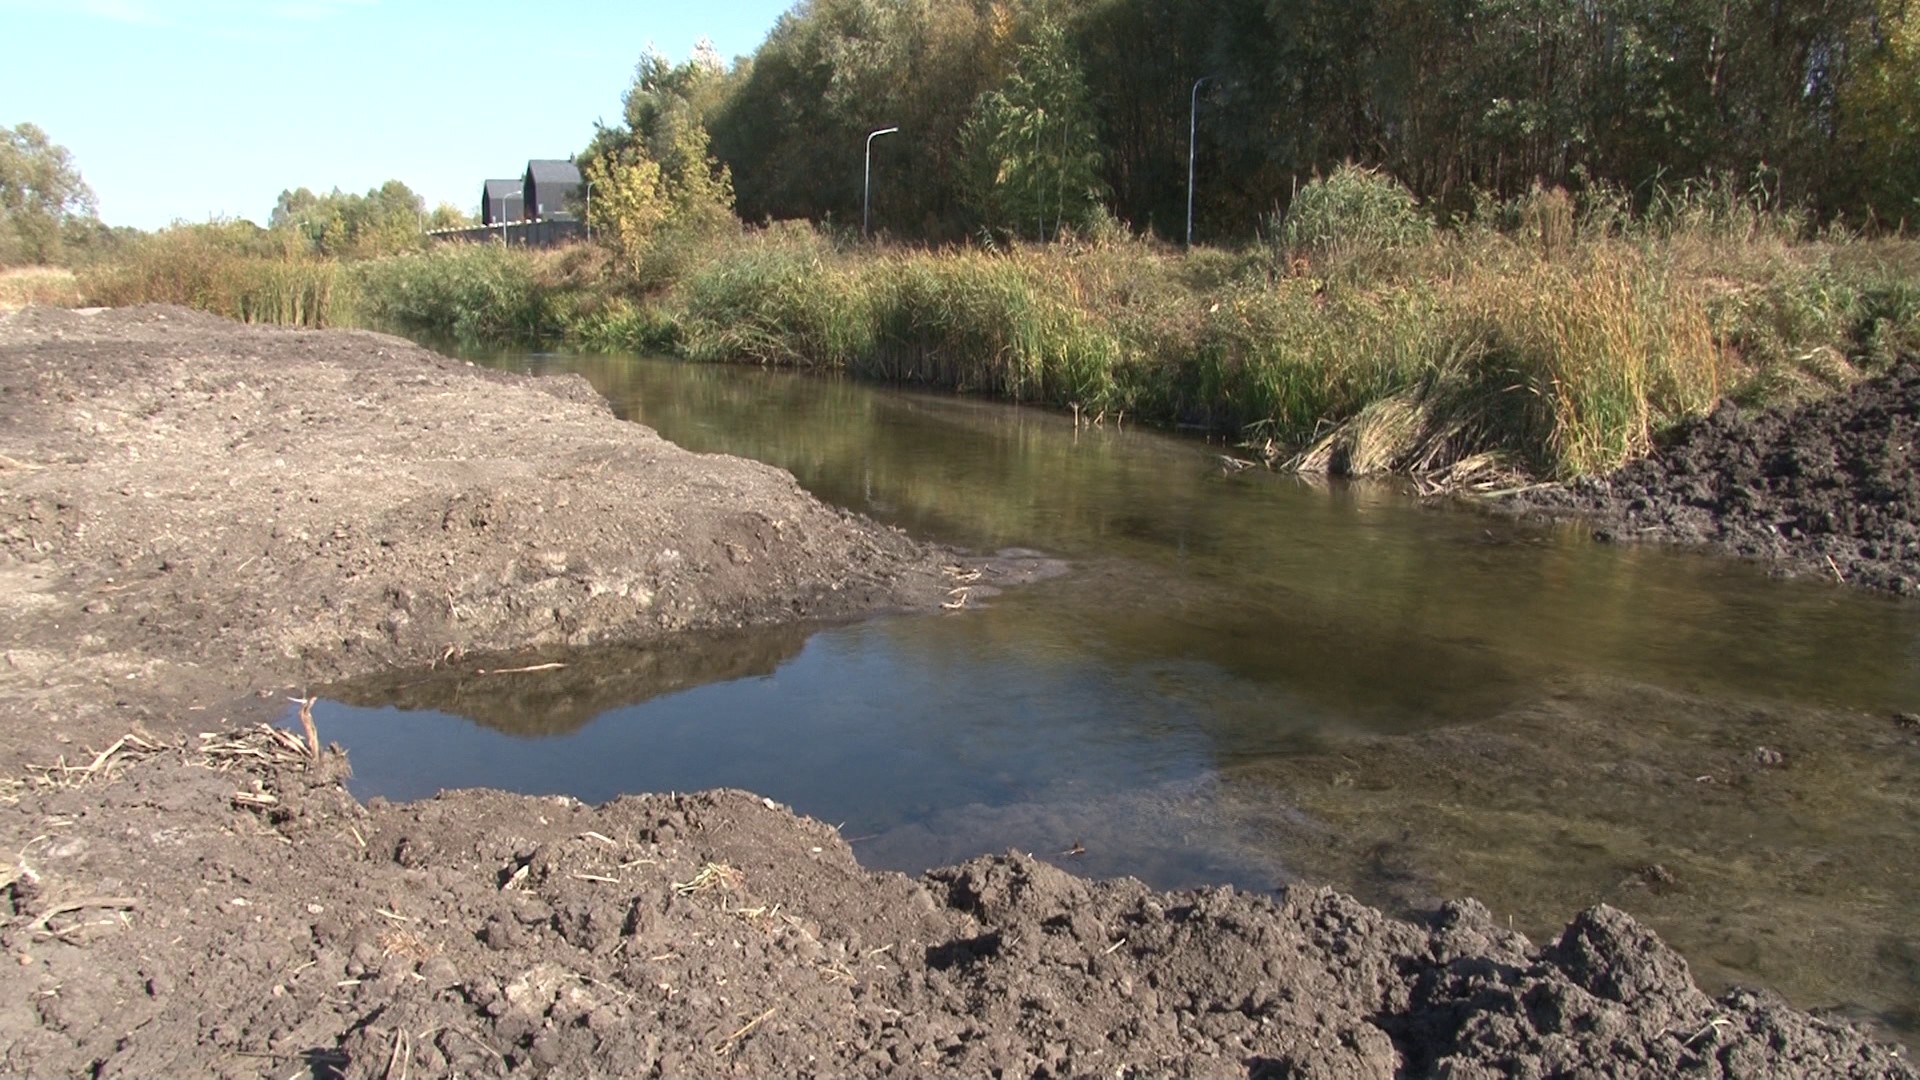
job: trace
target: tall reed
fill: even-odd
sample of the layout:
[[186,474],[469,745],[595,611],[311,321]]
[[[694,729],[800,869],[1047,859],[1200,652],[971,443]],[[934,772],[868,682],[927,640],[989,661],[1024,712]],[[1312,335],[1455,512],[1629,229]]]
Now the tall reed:
[[275,251],[235,225],[179,226],[143,239],[115,264],[88,269],[80,276],[81,292],[90,304],[113,306],[155,303],[179,304],[219,314],[239,321],[315,328],[353,323],[357,316],[358,293],[351,279],[335,261]]

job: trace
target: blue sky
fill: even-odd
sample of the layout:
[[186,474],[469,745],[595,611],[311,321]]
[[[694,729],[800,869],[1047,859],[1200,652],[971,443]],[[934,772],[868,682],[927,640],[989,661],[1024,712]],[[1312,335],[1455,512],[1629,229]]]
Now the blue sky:
[[597,118],[616,123],[635,63],[650,43],[678,62],[705,36],[728,58],[751,54],[794,0],[643,0],[628,2],[470,0],[458,5],[409,0],[0,0],[0,125],[35,122],[72,152],[108,223],[152,229],[176,221],[240,216],[264,223],[281,189],[303,187],[363,192],[391,178],[403,180],[433,205],[446,200],[472,212],[484,178],[518,175],[529,157],[565,157],[585,147]]

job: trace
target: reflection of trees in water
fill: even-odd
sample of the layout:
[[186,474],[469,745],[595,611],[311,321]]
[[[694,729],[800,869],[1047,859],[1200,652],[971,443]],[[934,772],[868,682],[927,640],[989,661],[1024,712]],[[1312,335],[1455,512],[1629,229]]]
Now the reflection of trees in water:
[[[521,737],[547,737],[571,734],[607,712],[703,685],[765,675],[797,656],[818,625],[786,625],[738,631],[682,634],[646,646],[614,646],[549,654],[517,654],[507,657],[470,657],[455,666],[440,671],[396,673],[343,683],[323,690],[321,696],[350,705],[436,712],[462,717],[489,728]],[[477,672],[533,666],[551,661],[567,666],[549,671],[483,675]]]

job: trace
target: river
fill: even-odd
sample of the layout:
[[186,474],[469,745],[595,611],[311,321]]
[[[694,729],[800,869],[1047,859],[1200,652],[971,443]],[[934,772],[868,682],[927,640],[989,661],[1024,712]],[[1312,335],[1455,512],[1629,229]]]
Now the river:
[[1758,982],[1809,1008],[1834,1008],[1920,1044],[1920,735],[1897,717],[1920,709],[1920,606],[1812,581],[1780,581],[1749,565],[1685,552],[1594,543],[1578,529],[1528,526],[1377,483],[1323,483],[1222,465],[1224,448],[1108,420],[1091,428],[1045,411],[758,369],[689,366],[655,359],[538,355],[490,358],[501,367],[584,374],[622,414],[691,449],[749,456],[790,470],[817,496],[936,541],[982,552],[1030,548],[1071,561],[1072,573],[944,616],[884,617],[845,625],[704,635],[648,649],[597,650],[550,674],[464,682],[416,674],[336,689],[316,712],[323,731],[353,752],[356,794],[407,798],[476,785],[601,800],[627,792],[744,787],[841,826],[865,865],[910,871],[1017,847],[1092,876],[1132,874],[1159,886],[1330,884],[1403,915],[1467,894],[1541,941],[1589,903],[1610,902],[1643,918],[1687,956],[1705,986]]

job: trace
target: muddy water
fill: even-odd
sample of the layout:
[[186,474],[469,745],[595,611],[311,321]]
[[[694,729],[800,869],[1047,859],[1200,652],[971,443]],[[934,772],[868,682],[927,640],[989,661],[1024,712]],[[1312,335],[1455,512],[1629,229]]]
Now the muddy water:
[[1093,875],[1134,874],[1164,887],[1219,880],[1259,889],[1298,879],[1330,882],[1395,911],[1416,912],[1443,896],[1473,895],[1536,936],[1602,899],[1645,917],[1690,957],[1705,983],[1750,982],[1879,1023],[1915,1043],[1920,1026],[1920,733],[1894,715],[1920,709],[1920,605],[1768,576],[1747,566],[1679,553],[1614,547],[1411,499],[1390,485],[1314,485],[1257,471],[1224,471],[1217,447],[1109,423],[1091,430],[1044,412],[760,371],[605,358],[529,357],[502,364],[585,374],[627,416],[692,449],[748,455],[789,469],[815,494],[932,539],[984,551],[1028,547],[1073,559],[1077,572],[948,617],[878,619],[808,634],[789,628],[564,657],[569,667],[543,675],[447,678],[419,675],[336,689],[319,722],[354,753],[358,792],[408,798],[475,784],[601,800],[629,791],[745,787],[839,824],[869,865],[912,870],[1017,846]]

